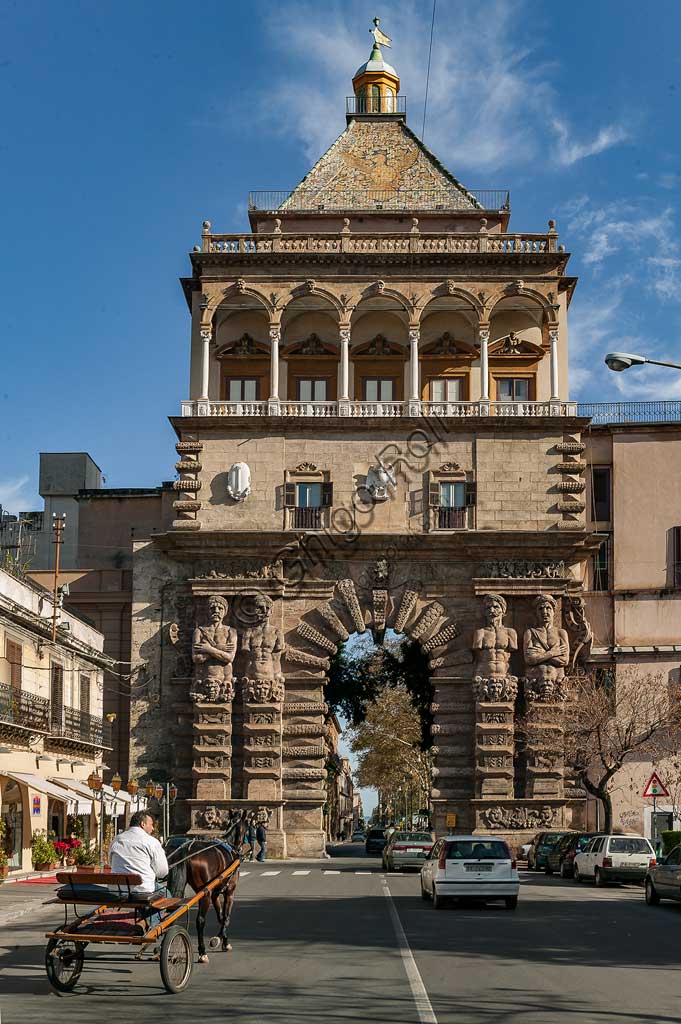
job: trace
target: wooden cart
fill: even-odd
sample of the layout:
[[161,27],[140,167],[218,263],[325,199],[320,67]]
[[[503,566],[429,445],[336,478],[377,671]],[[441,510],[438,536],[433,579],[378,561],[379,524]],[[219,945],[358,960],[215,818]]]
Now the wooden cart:
[[[193,962],[192,945],[188,929],[190,909],[204,896],[237,870],[240,864],[238,859],[198,892],[187,899],[160,896],[154,897],[140,896],[132,890],[142,882],[140,875],[93,871],[59,872],[56,877],[61,886],[51,904],[58,903],[64,905],[64,923],[62,927],[45,935],[48,940],[45,958],[47,976],[52,986],[60,992],[70,992],[77,984],[84,966],[86,948],[92,944],[114,944],[140,947],[137,960],[146,946],[160,946],[160,970],[162,982],[169,993],[178,993],[185,989],[191,977]],[[161,920],[150,925],[148,919],[151,913],[161,914]],[[69,920],[69,907],[74,913]]]

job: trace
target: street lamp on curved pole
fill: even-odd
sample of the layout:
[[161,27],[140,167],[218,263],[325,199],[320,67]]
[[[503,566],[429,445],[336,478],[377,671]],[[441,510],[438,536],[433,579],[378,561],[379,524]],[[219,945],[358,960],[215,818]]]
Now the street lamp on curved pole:
[[609,369],[618,372],[624,371],[635,365],[641,365],[646,363],[678,369],[681,369],[681,364],[647,358],[638,354],[619,352],[611,352],[605,355],[604,360]]

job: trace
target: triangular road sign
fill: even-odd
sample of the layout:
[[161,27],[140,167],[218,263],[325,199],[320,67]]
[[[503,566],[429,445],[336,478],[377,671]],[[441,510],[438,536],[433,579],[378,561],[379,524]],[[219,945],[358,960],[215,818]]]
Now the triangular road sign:
[[669,791],[663,783],[656,771],[653,772],[649,779],[643,792],[643,797],[657,797],[661,796],[665,797],[669,797]]

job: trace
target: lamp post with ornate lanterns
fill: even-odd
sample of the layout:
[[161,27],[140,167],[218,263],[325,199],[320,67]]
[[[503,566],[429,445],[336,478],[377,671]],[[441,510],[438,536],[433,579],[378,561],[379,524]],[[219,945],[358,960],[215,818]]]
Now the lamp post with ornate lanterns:
[[[111,786],[116,795],[120,791],[122,784],[122,779],[119,773],[117,772],[111,777]],[[118,834],[118,814],[114,812],[113,816],[115,824],[115,834]],[[118,805],[115,799],[112,810],[115,812]]]
[[177,788],[173,782],[166,782],[164,785],[159,783],[155,788],[155,795],[162,809],[162,831],[164,843],[170,835],[170,810],[177,797]]
[[139,788],[139,784],[136,780],[132,779],[127,782],[126,790],[134,803],[134,809],[135,811],[139,810],[139,806],[140,796],[138,792]]
[[88,777],[87,784],[93,795],[93,815],[95,812],[95,802],[98,795],[100,799],[100,808],[98,826],[99,867],[102,871],[104,864],[104,852],[103,848],[104,844],[104,797],[103,780],[95,769]]

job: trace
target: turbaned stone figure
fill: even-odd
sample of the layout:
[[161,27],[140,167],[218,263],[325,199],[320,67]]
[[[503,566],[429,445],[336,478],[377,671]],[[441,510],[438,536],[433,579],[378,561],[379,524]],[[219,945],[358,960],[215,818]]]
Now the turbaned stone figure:
[[223,623],[228,611],[228,601],[224,598],[216,594],[208,599],[210,623],[205,625],[198,625],[194,631],[192,642],[192,659],[195,665],[194,684],[190,696],[196,702],[225,703],[232,700],[234,695],[232,663],[237,649],[237,631]]
[[554,625],[556,602],[553,597],[547,594],[541,594],[534,600],[534,608],[537,618],[537,624],[525,630],[523,648],[526,670],[526,694],[537,700],[565,700],[564,678],[570,652],[567,631]]
[[516,630],[503,625],[503,618],[507,610],[506,600],[499,594],[488,594],[483,597],[484,625],[474,632],[472,648],[475,653],[475,667],[476,671],[474,685],[476,696],[479,701],[513,701],[517,693],[517,678],[509,674],[511,653],[519,649]]
[[249,599],[248,612],[249,626],[241,633],[241,648],[246,658],[243,681],[245,700],[257,703],[280,702],[284,700],[284,676],[281,670],[281,659],[284,648],[282,631],[269,622],[273,605],[272,600],[265,594],[258,593]]

